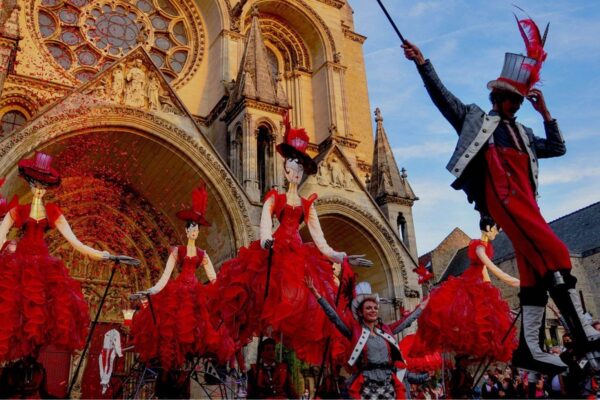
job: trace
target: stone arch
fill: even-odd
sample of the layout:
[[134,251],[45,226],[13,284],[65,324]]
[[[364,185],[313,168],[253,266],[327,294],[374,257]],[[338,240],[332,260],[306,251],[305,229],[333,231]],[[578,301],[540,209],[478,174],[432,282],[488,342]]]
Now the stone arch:
[[[29,155],[32,151],[69,138],[88,134],[111,131],[123,136],[138,136],[174,153],[186,161],[213,191],[217,201],[226,211],[232,231],[232,253],[238,248],[249,243],[255,236],[249,217],[248,203],[243,191],[227,169],[223,166],[223,162],[202,144],[199,138],[194,138],[170,122],[140,111],[116,107],[100,107],[86,114],[69,116],[69,125],[64,124],[65,116],[59,115],[47,120],[43,118],[37,119],[12,136],[10,141],[4,140],[0,142],[0,173],[7,177],[7,187],[18,182],[15,166],[20,159]],[[189,193],[185,193],[180,203],[187,203],[184,197],[189,197]]]
[[[325,22],[312,7],[303,0],[289,0],[284,2],[273,0],[259,0],[251,4],[245,5],[244,16],[250,15],[252,7],[256,4],[261,12],[272,15],[281,17],[295,30],[308,46],[313,65],[317,67],[329,60],[333,60],[333,55],[337,52],[335,40],[330,30]],[[307,38],[315,40],[306,40]],[[245,25],[242,30],[246,29]],[[244,17],[244,21],[248,20]]]
[[[400,249],[393,233],[383,224],[378,222],[374,216],[361,206],[349,200],[332,196],[317,199],[316,208],[326,239],[331,246],[337,250],[360,254],[365,254],[375,262],[375,266],[368,269],[356,269],[360,279],[371,281],[374,290],[378,291],[381,297],[404,299],[407,274]],[[392,307],[385,312],[385,317],[391,319],[395,318]],[[305,240],[310,240],[305,227],[302,234]],[[379,275],[379,280],[371,280]]]

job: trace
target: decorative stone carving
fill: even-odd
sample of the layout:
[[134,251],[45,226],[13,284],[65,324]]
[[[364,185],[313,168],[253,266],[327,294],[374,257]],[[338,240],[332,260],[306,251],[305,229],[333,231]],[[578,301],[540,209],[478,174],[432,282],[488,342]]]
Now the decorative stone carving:
[[113,71],[112,76],[111,95],[113,99],[119,103],[121,103],[125,86],[125,74],[124,70],[123,65],[117,65]]
[[345,189],[352,192],[354,187],[352,173],[346,169],[341,160],[336,155],[332,155],[319,164],[316,177],[318,185]]
[[146,74],[142,68],[142,60],[138,59],[135,60],[133,66],[128,71],[126,77],[126,87],[124,99],[126,105],[138,108],[144,108],[146,105]]
[[161,105],[160,101],[160,97],[161,87],[158,79],[153,73],[149,77],[147,90],[148,102],[149,107],[151,110],[155,110],[159,109]]

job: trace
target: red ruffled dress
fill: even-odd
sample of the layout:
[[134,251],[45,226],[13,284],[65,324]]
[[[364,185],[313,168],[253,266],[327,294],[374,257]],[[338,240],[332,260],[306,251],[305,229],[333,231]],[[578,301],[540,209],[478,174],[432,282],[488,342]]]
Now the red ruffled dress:
[[218,357],[221,362],[227,361],[234,353],[234,344],[224,327],[216,328],[212,323],[207,304],[206,291],[207,287],[201,284],[196,277],[196,269],[201,268],[205,252],[197,248],[197,255],[193,257],[187,256],[187,246],[179,246],[173,249],[177,256],[177,267],[180,272],[176,279],[171,279],[163,289],[158,294],[151,296],[152,306],[156,320],[156,325],[153,319],[150,307],[145,307],[135,314],[132,323],[132,332],[135,348],[144,362],[158,357],[162,367],[167,370],[175,369],[183,365],[187,355],[194,356],[204,356],[210,353]]
[[438,351],[469,355],[478,359],[488,356],[497,361],[508,361],[517,345],[516,332],[514,328],[504,342],[502,340],[511,327],[513,320],[508,304],[502,297],[500,291],[490,283],[483,280],[483,264],[476,253],[477,246],[484,246],[489,259],[493,258],[493,249],[492,244],[473,239],[468,246],[468,255],[472,265],[459,277],[451,277],[431,293],[429,302],[418,320],[418,328],[410,354],[411,357],[423,356]]
[[[274,243],[270,257],[270,251],[262,248],[259,241],[254,241],[248,246],[240,249],[237,257],[224,263],[219,272],[216,284],[218,297],[214,297],[215,304],[214,311],[218,313],[228,328],[241,345],[247,344],[254,335],[267,334],[267,328],[272,327],[272,337],[278,341],[282,337],[285,346],[295,351],[299,359],[310,363],[321,364],[326,339],[334,330],[314,297],[305,284],[305,276],[311,276],[318,291],[332,303],[337,289],[334,289],[332,264],[323,255],[313,243],[303,243],[298,231],[317,195],[312,195],[310,199],[301,198],[301,205],[294,207],[288,204],[286,196],[273,190],[266,195],[265,200],[274,197],[273,214],[281,223],[273,235]],[[264,300],[269,258],[271,258],[271,271],[268,298]]]
[[70,276],[65,264],[59,259],[50,255],[43,234],[49,229],[55,227],[56,220],[62,215],[60,209],[55,204],[47,204],[45,208],[47,217],[38,221],[30,217],[30,205],[20,205],[14,208],[10,212],[16,226],[22,229],[22,235],[14,250],[6,245],[0,254],[0,362],[11,361],[31,355],[35,356],[40,347],[52,344],[64,350],[73,351],[83,348],[88,331],[89,319],[88,305],[82,294],[80,284]]

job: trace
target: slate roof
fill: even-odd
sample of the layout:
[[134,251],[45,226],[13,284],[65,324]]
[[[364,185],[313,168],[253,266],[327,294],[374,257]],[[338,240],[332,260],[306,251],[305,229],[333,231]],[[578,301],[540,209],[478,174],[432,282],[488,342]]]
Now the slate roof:
[[[600,202],[597,202],[552,221],[549,225],[559,237],[567,246],[572,257],[585,257],[600,252]],[[493,261],[497,264],[510,259],[514,258],[514,249],[510,241],[504,232],[501,232],[493,242],[494,250],[494,257]],[[467,252],[467,247],[459,250],[447,267],[441,277],[440,282],[445,280],[450,276],[458,276],[464,272],[469,266],[469,262]]]

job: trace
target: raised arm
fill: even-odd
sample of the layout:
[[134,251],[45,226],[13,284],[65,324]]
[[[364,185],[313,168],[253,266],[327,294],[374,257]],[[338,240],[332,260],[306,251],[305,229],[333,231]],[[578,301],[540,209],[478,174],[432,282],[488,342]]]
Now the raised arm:
[[95,260],[104,260],[109,258],[110,254],[108,251],[103,251],[97,250],[84,244],[76,237],[67,221],[63,215],[60,215],[57,219],[55,223],[56,228],[62,235],[76,250],[85,255],[86,255]]
[[315,243],[321,253],[333,261],[341,264],[347,255],[345,252],[339,252],[334,250],[328,245],[326,241],[321,227],[319,221],[317,213],[314,205],[311,205],[308,217],[306,223],[314,243]]
[[162,275],[156,284],[152,287],[141,293],[154,295],[160,292],[167,284],[171,276],[177,261],[177,250],[173,250],[169,256],[164,270]]
[[462,125],[467,113],[467,106],[459,99],[455,96],[443,85],[430,61],[424,58],[419,48],[415,45],[408,41],[402,45],[406,58],[415,61],[419,73],[424,83],[426,89],[435,105],[455,129],[459,134],[463,126]]
[[260,241],[261,247],[266,248],[270,247],[273,242],[272,231],[273,227],[272,214],[275,203],[275,196],[269,196],[265,201],[263,205],[260,223]]
[[207,253],[205,251],[204,256],[204,257],[202,261],[202,265],[209,280],[211,284],[212,283],[216,280],[216,273],[213,265]]
[[506,284],[513,287],[520,287],[520,280],[511,276],[503,271],[494,264],[488,257],[484,246],[477,246],[476,253],[487,269],[500,280]]
[[393,334],[399,334],[404,330],[409,327],[418,319],[422,312],[425,308],[429,300],[427,299],[418,305],[416,309],[411,312],[407,317],[403,319],[391,324],[390,327],[392,330]]
[[328,318],[345,337],[350,338],[352,335],[350,328],[348,328],[339,316],[333,307],[323,298],[315,287],[312,278],[306,276],[305,281],[306,285],[313,294],[324,311]]
[[6,241],[7,237],[8,234],[14,223],[14,221],[12,217],[10,212],[8,212],[5,216],[0,225],[0,248],[3,248],[2,247]]

